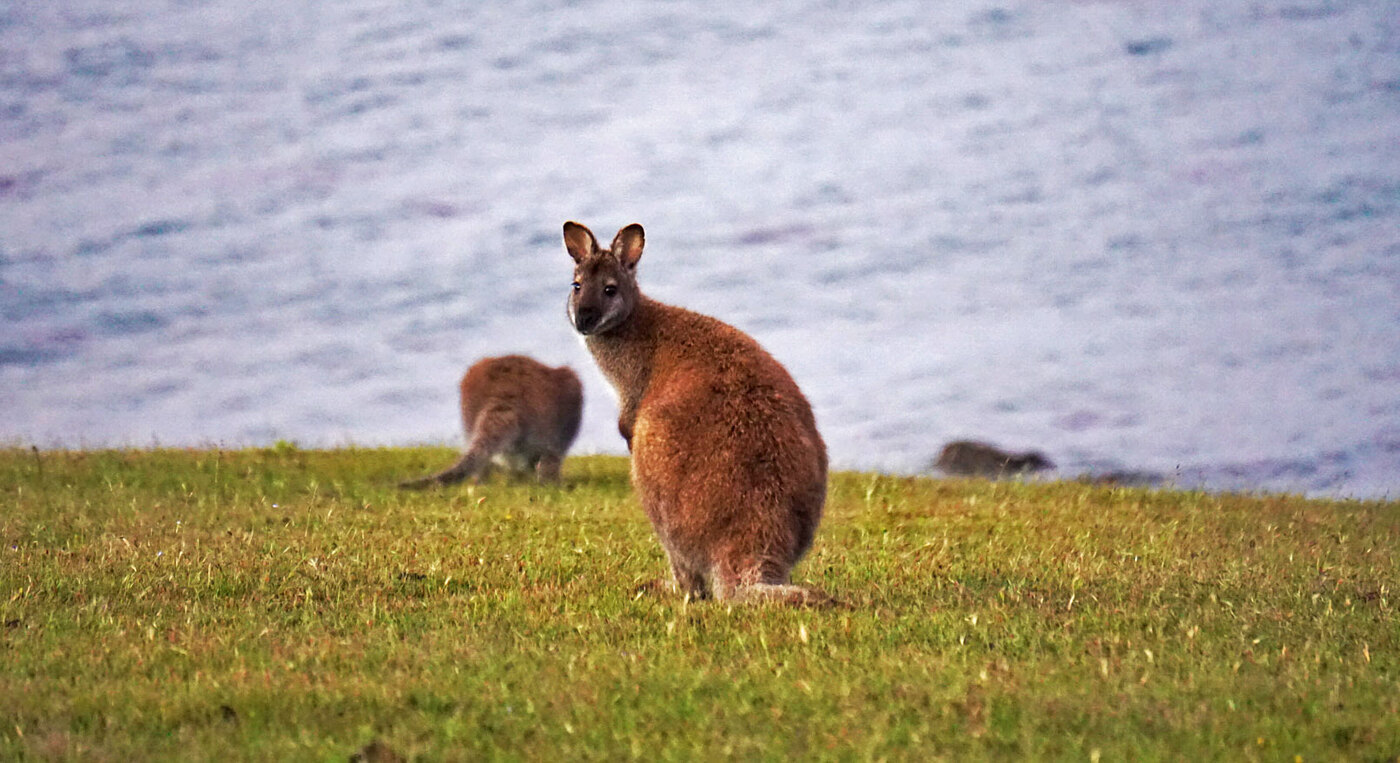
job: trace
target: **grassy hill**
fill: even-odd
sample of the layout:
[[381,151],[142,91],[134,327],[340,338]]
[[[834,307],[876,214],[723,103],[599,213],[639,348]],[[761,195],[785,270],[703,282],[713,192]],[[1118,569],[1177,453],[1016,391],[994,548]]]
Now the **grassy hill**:
[[501,482],[424,492],[399,492],[392,484],[451,461],[442,448],[306,450],[285,446],[267,450],[0,451],[0,759],[348,760],[603,759],[1065,759],[1397,760],[1400,756],[1400,504],[1111,488],[1070,483],[1023,484],[836,473],[818,542],[794,576],[838,596],[836,608],[733,607],[635,591],[665,571],[664,557],[630,491],[625,458],[572,457],[561,489]]

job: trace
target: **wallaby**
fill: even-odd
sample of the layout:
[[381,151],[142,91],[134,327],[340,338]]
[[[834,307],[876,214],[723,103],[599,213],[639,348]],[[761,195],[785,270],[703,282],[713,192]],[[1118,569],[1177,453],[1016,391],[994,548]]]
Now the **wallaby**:
[[716,319],[649,299],[639,291],[636,269],[644,247],[644,229],[636,223],[619,230],[609,249],[602,249],[588,228],[570,221],[563,226],[564,243],[575,264],[567,315],[619,397],[619,429],[631,453],[631,478],[642,505],[668,556],[675,586],[692,599],[762,600],[798,604],[829,603],[826,593],[789,583],[791,570],[811,546],[826,496],[827,453],[809,404],[786,370],[750,336]]
[[1008,452],[986,443],[971,441],[954,441],[945,445],[933,465],[949,475],[980,476],[994,478],[1054,468],[1054,464],[1042,454],[1036,451],[1018,453]]
[[578,376],[567,366],[551,368],[521,354],[481,359],[472,365],[461,379],[460,390],[461,408],[467,446],[459,460],[449,468],[436,474],[400,483],[402,487],[414,488],[437,484],[451,484],[466,479],[484,477],[494,462],[518,474],[533,469],[539,482],[555,482],[559,480],[562,461],[579,430],[582,406],[582,388]]

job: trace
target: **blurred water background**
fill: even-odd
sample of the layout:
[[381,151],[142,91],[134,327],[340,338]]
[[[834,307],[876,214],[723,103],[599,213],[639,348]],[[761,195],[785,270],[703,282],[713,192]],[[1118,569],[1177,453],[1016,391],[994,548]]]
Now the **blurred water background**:
[[1140,469],[1192,487],[1394,498],[1400,485],[1400,3],[1377,0],[972,0],[968,2],[449,2],[445,0],[7,0],[0,20],[0,442],[44,447],[460,443],[455,381],[480,356],[518,351],[580,370],[588,402],[577,452],[622,452],[613,397],[563,318],[570,268],[558,231],[566,218],[588,223],[604,241],[630,221],[647,226],[642,285],[654,297],[718,316],[754,335],[788,366],[810,397],[836,466],[921,472],[946,440],[969,437],[1046,452],[1064,475]]

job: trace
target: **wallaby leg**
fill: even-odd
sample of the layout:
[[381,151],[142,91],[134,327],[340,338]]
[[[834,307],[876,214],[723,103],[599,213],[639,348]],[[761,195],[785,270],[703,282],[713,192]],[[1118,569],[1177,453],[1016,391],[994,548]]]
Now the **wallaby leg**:
[[539,482],[552,484],[560,482],[561,476],[562,458],[561,454],[549,453],[540,457],[535,466],[536,477]]
[[473,435],[460,459],[451,467],[436,474],[400,483],[400,487],[409,488],[453,484],[468,478],[483,476],[490,468],[492,456],[506,448],[519,436],[520,426],[517,415],[509,409],[488,409],[480,413],[471,429]]
[[693,601],[703,600],[710,598],[710,590],[703,574],[679,562],[672,556],[671,561],[672,573],[676,589]]

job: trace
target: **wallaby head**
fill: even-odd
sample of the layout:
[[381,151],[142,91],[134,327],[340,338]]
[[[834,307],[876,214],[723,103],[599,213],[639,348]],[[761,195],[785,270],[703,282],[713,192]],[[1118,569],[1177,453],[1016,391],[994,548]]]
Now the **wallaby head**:
[[608,250],[600,248],[595,237],[587,227],[574,222],[566,222],[562,228],[566,249],[575,262],[574,277],[567,307],[570,323],[583,336],[606,333],[616,328],[629,318],[639,299],[640,293],[636,279],[636,270],[644,245],[643,227],[634,223],[619,230]]

